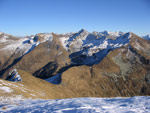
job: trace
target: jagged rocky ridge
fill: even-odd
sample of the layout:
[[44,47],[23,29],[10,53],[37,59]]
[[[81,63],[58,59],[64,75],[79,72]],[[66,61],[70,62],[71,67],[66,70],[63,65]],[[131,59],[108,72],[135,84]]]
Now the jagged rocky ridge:
[[[150,42],[138,36],[133,33],[113,32],[96,32],[90,33],[83,29],[76,33],[57,34],[53,33],[41,33],[34,36],[21,38],[15,37],[2,33],[0,39],[0,52],[2,53],[0,59],[0,74],[3,79],[7,78],[8,74],[14,69],[23,70],[32,74],[37,77],[45,79],[49,82],[60,85],[54,86],[56,90],[54,90],[57,94],[61,92],[61,96],[59,95],[55,96],[58,98],[74,97],[87,96],[100,96],[104,97],[109,96],[123,96],[146,95],[150,94],[149,86],[150,82]],[[49,90],[53,90],[51,88],[53,86],[49,86]]]

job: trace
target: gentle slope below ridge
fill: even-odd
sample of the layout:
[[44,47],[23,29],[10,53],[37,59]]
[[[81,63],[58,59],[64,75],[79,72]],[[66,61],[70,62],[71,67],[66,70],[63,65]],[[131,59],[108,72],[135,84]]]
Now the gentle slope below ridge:
[[[18,96],[16,95],[21,95],[26,98],[33,98],[50,99],[55,99],[60,97],[59,93],[61,92],[57,92],[56,88],[55,90],[55,85],[52,84],[47,82],[44,80],[37,78],[36,78],[30,74],[26,72],[19,70],[18,71],[19,75],[21,75],[22,81],[16,82],[12,82],[4,80],[0,80],[0,96],[3,97],[8,98],[12,96],[13,97]],[[9,88],[9,92],[6,90],[2,90],[1,87],[7,87],[8,90]],[[57,96],[58,94],[59,96]]]

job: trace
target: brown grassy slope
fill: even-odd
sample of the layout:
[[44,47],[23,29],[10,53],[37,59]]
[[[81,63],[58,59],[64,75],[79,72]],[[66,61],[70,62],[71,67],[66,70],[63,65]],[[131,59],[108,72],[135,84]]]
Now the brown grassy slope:
[[[128,47],[124,47],[110,52],[102,61],[102,62],[91,67],[87,66],[85,66],[73,67],[69,69],[62,74],[62,81],[60,85],[54,85],[47,82],[41,79],[36,78],[31,75],[30,74],[23,71],[19,71],[19,74],[22,76],[23,80],[22,82],[12,83],[14,84],[18,86],[20,88],[16,87],[16,88],[11,85],[14,91],[12,94],[20,95],[20,94],[26,97],[38,98],[51,99],[81,97],[108,97],[125,96],[146,95],[150,95],[149,84],[150,86],[150,80],[149,67],[142,64],[140,61],[139,57],[133,53],[132,52]],[[22,89],[26,90],[24,91],[20,90]],[[9,83],[11,82],[6,81]]]
[[61,96],[59,90],[55,89],[56,86],[45,81],[41,79],[36,78],[30,74],[24,71],[18,70],[18,71],[22,78],[22,81],[20,82],[12,82],[4,80],[0,80],[0,84],[4,84],[2,85],[10,88],[14,91],[10,93],[2,92],[0,89],[0,96],[6,96],[4,97],[16,95],[21,95],[26,98],[34,98],[49,99],[53,99],[60,98]]
[[140,37],[133,33],[132,34],[130,44],[133,49],[136,50],[137,53],[145,57],[145,59],[150,59],[150,41],[148,41]]
[[104,97],[125,96],[146,95],[150,95],[150,91],[149,87],[150,83],[150,71],[149,73],[150,66],[148,65],[143,64],[140,60],[139,56],[135,55],[135,53],[131,51],[128,47],[124,47],[110,52],[102,61],[102,62],[98,64],[91,67],[91,68],[87,66],[83,66],[70,68],[70,69],[63,73],[62,78],[62,84],[61,84],[66,90],[70,89],[77,97],[80,96],[89,96]]

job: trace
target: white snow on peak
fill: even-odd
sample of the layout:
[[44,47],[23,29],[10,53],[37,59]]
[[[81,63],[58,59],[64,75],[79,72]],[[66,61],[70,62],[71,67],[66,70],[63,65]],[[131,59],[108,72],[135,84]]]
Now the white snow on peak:
[[[41,43],[43,43],[47,41],[51,41],[53,40],[53,36],[52,33],[44,33],[40,34],[42,36],[38,37],[37,35],[33,36],[33,35],[29,37],[30,36],[26,37],[21,37],[23,38],[16,37],[16,38],[12,36],[5,34],[1,35],[0,40],[0,47],[1,45],[0,51],[4,52],[4,54],[11,55],[15,54],[13,53],[17,54],[18,58],[22,58],[22,57],[30,52],[36,48],[36,46],[37,46]],[[41,39],[38,39],[39,38]]]
[[[61,37],[60,39],[62,43],[62,44],[66,50],[68,50],[72,49],[72,52],[76,52],[82,50],[84,49],[82,48],[89,48],[90,52],[90,56],[91,55],[91,51],[92,49],[94,54],[95,49],[99,50],[106,49],[108,45],[115,47],[119,47],[123,45],[122,43],[128,42],[126,41],[130,39],[126,37],[121,38],[125,33],[118,31],[120,32],[109,32],[105,31],[101,32],[94,32],[90,33],[85,30],[81,29],[83,30],[81,30],[77,33],[74,35],[70,37]],[[108,36],[112,37],[111,36],[115,37],[116,42],[112,40],[113,41],[109,40],[112,38],[107,38],[107,36]]]
[[60,39],[62,43],[62,44],[66,50],[70,50],[69,49],[68,47],[72,46],[76,46],[75,50],[73,51],[78,51],[82,48],[79,47],[81,47],[83,43],[82,40],[85,40],[89,33],[89,32],[83,29],[80,30],[80,31],[76,33],[72,36],[72,34],[70,37],[70,35],[66,37],[62,36],[64,37],[60,37]]
[[[43,34],[39,34],[42,38],[42,40],[39,39],[41,44],[42,43],[43,43],[47,41],[52,41],[53,40],[53,36],[52,33],[41,33]],[[39,38],[38,35],[37,38]]]
[[1,43],[7,42],[7,40],[8,36],[5,34],[4,35],[1,39],[0,37],[0,43],[3,42]]
[[122,35],[126,33],[119,31],[117,32],[108,32],[108,34],[116,37],[122,36]]
[[10,54],[13,54],[15,52],[16,53],[20,53],[20,56],[22,56],[34,49],[39,43],[38,41],[34,41],[33,38],[18,38],[18,40],[9,40],[5,43],[9,43],[7,45],[0,49],[0,50],[9,51]]
[[[9,48],[9,49],[13,49],[15,51],[15,53],[21,53],[21,55],[20,56],[22,56],[30,52],[30,51],[32,51],[39,43],[38,41],[34,41],[33,39],[26,39],[26,40],[21,40],[21,41],[18,41],[18,43],[15,44],[10,44],[10,45],[8,45],[10,47],[10,46],[13,46],[14,48]],[[16,47],[15,45],[17,45]],[[8,49],[8,47],[7,48]],[[14,45],[14,46],[13,45]],[[15,46],[15,47],[14,46]],[[6,48],[5,49],[6,49]]]
[[63,47],[67,50],[68,50],[67,44],[68,46],[68,41],[69,37],[61,37],[60,40]]
[[106,40],[105,39],[104,43],[101,44],[97,47],[101,49],[106,49],[108,45],[108,41]]
[[44,41],[48,41],[46,40],[52,41],[53,39],[53,38],[52,34],[46,34],[45,39]]
[[111,32],[107,31],[97,32],[94,31],[92,34],[98,35],[100,37],[108,37],[108,36],[113,38],[116,39],[116,38],[124,35],[126,33],[124,32],[119,31],[115,32]]
[[[20,55],[21,56],[22,56],[28,53],[34,49],[35,47],[41,43],[43,43],[49,40],[50,41],[54,40],[53,39],[53,37],[51,33],[43,33],[45,34],[40,34],[42,37],[42,39],[38,40],[38,36],[35,35],[35,36],[21,38],[17,38],[17,40],[10,40],[12,39],[8,37],[10,36],[5,35],[1,38],[0,39],[0,43],[4,44],[2,43],[7,44],[1,48],[0,49],[1,50],[5,51],[9,51],[10,54],[13,54],[15,51],[15,53],[19,53]],[[9,38],[9,40],[6,39]]]
[[[62,44],[66,50],[70,52],[70,58],[74,60],[72,60],[73,62],[71,63],[77,63],[76,61],[80,61],[78,63],[81,63],[82,60],[82,64],[88,64],[86,63],[93,64],[92,62],[100,62],[105,56],[109,51],[120,47],[125,45],[129,43],[131,35],[131,33],[117,32],[109,32],[105,31],[101,32],[94,32],[90,33],[83,29],[78,32],[74,34],[75,35],[68,37],[70,36],[64,37],[66,36],[60,37],[60,42],[61,40]],[[96,60],[97,58],[97,61]]]
[[16,41],[12,40],[7,42],[10,43],[3,48],[1,49],[5,50],[9,50],[14,52],[16,49],[17,48],[23,44],[21,43],[27,39],[20,39]]
[[[80,52],[80,55],[84,55],[85,56],[90,57],[96,54],[98,54],[91,59],[94,61],[94,59],[102,59],[105,55],[102,53],[100,53],[103,57],[101,58],[97,58],[100,57],[99,53],[100,52],[104,50],[105,54],[106,54],[110,51],[109,50],[115,49],[119,47],[123,46],[128,43],[130,39],[130,34],[129,36],[127,35],[129,34],[118,31],[120,32],[110,32],[106,31],[100,32],[93,32],[91,33],[83,29],[82,28],[79,32],[75,33],[58,34],[58,35],[63,47],[71,54],[71,53],[75,53]],[[27,54],[33,50],[36,46],[47,41],[52,41],[53,39],[53,34],[51,33],[39,33],[41,34],[37,34],[37,35],[24,38],[19,38],[16,40],[7,40],[7,37],[3,37],[7,42],[8,44],[2,48],[0,50],[5,50],[9,51],[10,54],[15,53],[13,52],[20,54],[17,56],[21,57]],[[88,62],[87,60],[86,62]]]

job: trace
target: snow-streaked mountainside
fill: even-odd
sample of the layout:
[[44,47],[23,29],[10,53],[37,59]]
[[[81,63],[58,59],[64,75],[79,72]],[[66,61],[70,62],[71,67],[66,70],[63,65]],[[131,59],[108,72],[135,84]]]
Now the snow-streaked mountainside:
[[77,64],[85,64],[90,65],[98,63],[106,56],[109,51],[120,47],[125,45],[125,44],[129,43],[130,37],[130,33],[116,32],[106,32],[108,31],[100,32],[96,32],[90,33],[87,31],[83,29],[77,33],[70,37],[61,37],[60,40],[61,40],[63,45],[66,49],[66,50],[71,52],[70,57],[72,59],[72,63]]
[[42,113],[40,112],[49,113],[149,113],[150,111],[150,105],[149,107],[150,101],[150,97],[138,96],[137,97],[123,98],[119,97],[115,98],[77,98],[67,99],[49,100],[42,100],[34,99],[36,100],[30,99],[21,99],[19,96],[19,99],[12,99],[10,98],[9,100],[1,99],[0,106],[0,112],[13,113],[19,112],[28,113],[26,112],[35,113]]
[[[98,53],[100,50],[104,50],[105,48],[108,52],[108,49],[114,49],[122,46],[128,43],[130,39],[130,34],[129,32],[127,33],[119,31],[120,32],[107,32],[109,31],[97,32],[95,31],[91,33],[83,29],[82,28],[79,32],[75,33],[69,32],[71,33],[55,34],[60,35],[59,38],[59,39],[62,43],[63,47],[68,51],[72,53],[75,53],[80,51],[82,55],[91,56],[94,54]],[[47,41],[51,41],[53,40],[53,36],[52,33],[44,33],[38,34],[34,36],[20,37],[22,38],[16,37],[14,38],[16,39],[9,37],[12,36],[1,32],[0,35],[0,44],[6,45],[0,48],[0,50],[6,50],[12,52],[16,51],[17,52],[22,52],[23,55],[26,54],[32,50],[38,45]],[[145,36],[143,36],[143,38],[149,40],[150,38],[149,34]],[[41,37],[43,38],[38,38]]]
[[[108,53],[110,51],[120,47],[124,46],[129,43],[131,34],[130,32],[127,33],[119,31],[120,32],[110,32],[106,31],[100,32],[95,32],[95,31],[91,33],[83,29],[82,28],[79,32],[75,33],[71,33],[57,34],[57,33],[55,34],[59,36],[59,39],[61,43],[66,50],[70,54],[69,57],[71,58],[72,64],[79,65],[85,64],[87,65],[91,65],[99,63]],[[51,41],[53,40],[53,36],[52,33],[41,33],[34,36],[30,36],[23,38],[14,38],[16,39],[9,38],[9,35],[2,33],[0,35],[0,46],[2,43],[2,48],[1,46],[0,51],[9,51],[9,53],[19,53],[21,57],[35,49],[36,46],[47,41]],[[143,38],[148,39],[148,35]],[[58,53],[61,54],[61,53],[62,52]]]
[[[113,49],[119,47],[120,47],[128,42],[129,42],[129,37],[130,33],[116,32],[106,32],[108,31],[100,32],[96,32],[90,33],[87,31],[83,29],[76,33],[72,33],[56,34],[61,36],[60,37],[59,39],[60,39],[64,47],[67,51],[71,51],[71,53],[78,52],[82,50],[82,54],[84,55],[91,56],[94,54],[99,52],[99,50],[107,49],[109,48]],[[1,35],[3,35],[1,39],[0,37],[0,43],[2,43],[6,44],[5,46],[0,49],[2,50],[6,50],[12,52],[14,51],[23,53],[23,55],[26,54],[35,48],[38,44],[43,43],[49,40],[52,41],[53,38],[51,33],[42,33],[38,35],[25,37],[26,38],[19,38],[19,37],[14,40],[14,39],[9,38],[9,35],[1,33]],[[39,36],[43,37],[43,39],[40,39]],[[125,37],[124,36],[125,34],[129,36]]]
[[[68,33],[61,34],[53,33],[40,33],[33,36],[20,37],[16,37],[3,33],[0,34],[0,51],[3,55],[3,57],[1,57],[2,61],[0,68],[1,68],[0,73],[2,75],[4,75],[8,69],[9,69],[13,70],[15,65],[21,69],[25,67],[29,67],[28,63],[22,63],[22,67],[17,64],[28,55],[32,50],[40,51],[35,48],[37,47],[41,48],[40,47],[43,43],[43,48],[45,52],[44,51],[41,55],[41,56],[45,54],[46,51],[48,56],[51,56],[55,58],[49,58],[49,64],[53,59],[53,62],[60,58],[57,57],[61,56],[62,61],[66,60],[63,64],[61,63],[59,68],[67,67],[75,65],[89,65],[98,64],[109,52],[110,51],[114,50],[114,49],[122,47],[129,43],[131,34],[130,32],[126,33],[120,31],[118,32],[107,32],[109,31],[97,32],[95,31],[91,33],[83,29],[82,28],[79,32],[73,33],[72,32]],[[42,67],[40,66],[39,65],[37,69],[33,64],[34,71],[32,68],[28,69],[28,72],[30,72],[34,75],[39,77],[42,72]],[[12,64],[8,64],[13,61],[11,60],[14,60]],[[36,64],[38,60],[34,59],[36,60],[35,64],[36,66]],[[58,74],[56,72],[52,75]],[[57,48],[54,51],[53,48]],[[30,60],[33,59],[32,56]],[[44,65],[46,66],[46,61]],[[41,62],[41,59],[38,61]],[[49,78],[47,77],[42,77],[45,78]],[[46,60],[47,57],[44,59]],[[35,53],[34,56],[36,56]],[[63,57],[65,56],[66,58]]]
[[52,40],[52,35],[47,33],[48,34],[44,34],[44,39],[42,41],[38,41],[38,37],[37,36],[23,37],[19,38],[19,37],[12,38],[7,34],[1,33],[0,43],[2,43],[6,45],[2,47],[1,46],[0,50],[9,51],[11,53],[15,52],[17,53],[21,53],[20,57],[21,56],[22,56],[28,53],[34,49],[35,47],[41,43],[42,43],[48,40]]

